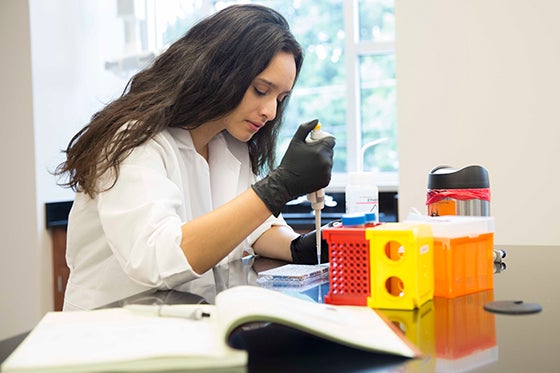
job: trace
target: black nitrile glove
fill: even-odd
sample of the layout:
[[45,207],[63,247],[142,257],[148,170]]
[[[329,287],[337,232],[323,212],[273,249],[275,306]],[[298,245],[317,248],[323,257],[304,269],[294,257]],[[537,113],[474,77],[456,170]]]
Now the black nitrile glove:
[[253,189],[263,201],[274,216],[278,216],[286,202],[293,199],[326,187],[330,182],[333,163],[333,149],[336,141],[332,136],[310,143],[305,142],[306,137],[319,121],[314,120],[300,125],[292,139],[288,148],[279,166],[266,177],[252,185]]
[[[290,249],[292,256],[292,262],[295,264],[317,264],[316,235],[316,229],[306,234],[303,234],[291,241]],[[326,240],[322,238],[321,241],[321,264],[329,262],[328,251],[328,244]]]

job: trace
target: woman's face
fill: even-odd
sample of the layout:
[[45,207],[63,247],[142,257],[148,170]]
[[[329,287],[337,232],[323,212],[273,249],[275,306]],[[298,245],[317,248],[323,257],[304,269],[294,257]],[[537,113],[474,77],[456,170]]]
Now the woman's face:
[[276,117],[278,104],[287,97],[293,86],[296,75],[296,66],[293,54],[285,52],[279,52],[273,58],[267,68],[263,71],[255,78],[246,92],[241,102],[225,119],[225,128],[232,136],[241,141],[246,142],[261,128]]

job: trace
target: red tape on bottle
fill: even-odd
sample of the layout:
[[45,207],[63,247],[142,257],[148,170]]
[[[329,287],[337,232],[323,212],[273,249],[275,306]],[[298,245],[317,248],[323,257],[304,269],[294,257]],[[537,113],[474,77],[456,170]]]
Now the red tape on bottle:
[[470,200],[474,199],[490,201],[490,188],[474,188],[470,189],[443,189],[429,190],[427,194],[426,206],[440,201],[446,198],[451,198],[457,200]]

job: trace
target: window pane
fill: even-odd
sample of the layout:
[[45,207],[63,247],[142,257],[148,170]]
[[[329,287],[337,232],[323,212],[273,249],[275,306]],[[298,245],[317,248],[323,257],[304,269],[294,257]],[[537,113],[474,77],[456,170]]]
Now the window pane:
[[208,15],[208,11],[201,0],[196,1],[190,0],[157,0],[155,4],[156,8],[154,14],[156,21],[156,28],[155,32],[159,39],[157,45],[160,48],[168,46],[184,35],[198,20]]
[[394,0],[359,0],[358,3],[359,27],[359,39],[362,41],[374,41],[378,42],[383,41],[394,41]]
[[377,169],[384,172],[398,170],[398,161],[396,149],[396,99],[395,76],[395,55],[391,54],[368,55],[359,57],[360,88],[362,127],[362,145],[370,141],[386,137],[386,141],[366,151],[364,162],[364,170]]

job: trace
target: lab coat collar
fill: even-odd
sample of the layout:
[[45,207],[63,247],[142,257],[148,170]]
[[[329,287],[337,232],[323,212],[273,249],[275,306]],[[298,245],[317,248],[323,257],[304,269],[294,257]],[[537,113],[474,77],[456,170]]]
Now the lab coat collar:
[[[240,174],[242,167],[242,161],[232,153],[230,148],[234,147],[240,155],[243,154],[248,157],[245,144],[240,148],[238,141],[232,138],[226,139],[227,133],[221,132],[212,139],[208,144],[209,150],[209,158],[208,163],[210,175],[210,180],[212,204],[214,209],[224,204],[234,198],[244,190],[240,190]],[[188,151],[195,157],[199,156],[196,152],[191,136],[190,131],[182,129],[176,129],[174,128],[169,131],[184,131],[184,133],[176,134],[174,138],[178,147]]]
[[169,132],[173,133],[173,137],[176,143],[178,148],[186,149],[190,151],[196,151],[191,136],[190,131],[182,128],[177,127],[173,127],[168,129]]

